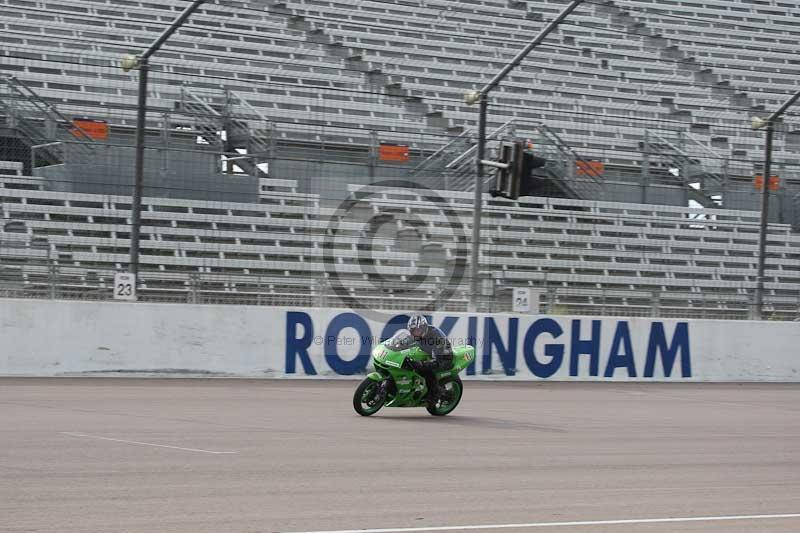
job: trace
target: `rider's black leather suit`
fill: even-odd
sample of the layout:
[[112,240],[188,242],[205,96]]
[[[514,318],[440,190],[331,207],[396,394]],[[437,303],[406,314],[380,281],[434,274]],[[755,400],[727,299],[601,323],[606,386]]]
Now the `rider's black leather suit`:
[[437,381],[435,377],[435,373],[451,369],[453,362],[453,352],[451,344],[444,334],[439,328],[432,326],[428,326],[426,334],[423,336],[415,339],[422,350],[433,358],[423,362],[417,363],[418,372],[425,378],[427,387],[429,391],[433,391],[437,390]]

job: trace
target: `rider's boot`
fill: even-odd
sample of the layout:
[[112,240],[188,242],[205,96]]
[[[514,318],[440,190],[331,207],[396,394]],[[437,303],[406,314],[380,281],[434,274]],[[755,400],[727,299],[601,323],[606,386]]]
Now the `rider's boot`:
[[429,386],[426,398],[429,404],[435,404],[444,397],[444,391],[442,387],[436,382]]
[[424,375],[427,390],[426,394],[424,398],[427,402],[431,403],[435,403],[437,399],[437,391],[438,387],[435,379],[428,375]]

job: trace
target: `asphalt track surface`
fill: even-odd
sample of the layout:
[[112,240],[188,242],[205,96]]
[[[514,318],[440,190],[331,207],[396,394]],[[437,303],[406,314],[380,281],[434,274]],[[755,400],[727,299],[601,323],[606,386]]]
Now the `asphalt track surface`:
[[237,380],[60,378],[56,379],[0,379],[0,532],[307,532],[366,529],[429,531],[724,532],[800,532],[800,384],[750,384],[466,383],[463,403],[447,418],[433,418],[421,409],[386,409],[367,419],[353,413],[351,399],[356,382]]

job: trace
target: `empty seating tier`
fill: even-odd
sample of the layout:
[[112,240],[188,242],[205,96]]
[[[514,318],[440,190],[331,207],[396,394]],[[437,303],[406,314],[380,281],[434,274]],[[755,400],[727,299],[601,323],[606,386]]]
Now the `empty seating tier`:
[[[147,197],[144,202],[140,268],[144,298],[172,301],[213,301],[268,304],[324,305],[350,297],[362,302],[410,308],[446,296],[448,309],[463,309],[468,299],[467,261],[472,209],[470,194],[380,187],[351,187],[351,202],[343,209],[321,207],[318,197],[293,193],[294,182],[283,181],[281,190],[264,191],[258,204],[205,202]],[[485,200],[481,264],[487,278],[493,310],[508,310],[511,288],[522,286],[538,289],[553,311],[630,314],[693,313],[726,318],[746,318],[755,281],[759,217],[756,212],[655,206],[547,198],[529,198],[524,201]],[[113,274],[127,267],[130,233],[130,197],[48,192],[31,186],[35,178],[0,177],[3,221],[13,223],[0,236],[5,288],[21,294],[49,294],[51,284],[76,298],[109,297]],[[800,285],[800,238],[782,224],[770,227],[766,288],[768,305],[779,317],[796,315]]]

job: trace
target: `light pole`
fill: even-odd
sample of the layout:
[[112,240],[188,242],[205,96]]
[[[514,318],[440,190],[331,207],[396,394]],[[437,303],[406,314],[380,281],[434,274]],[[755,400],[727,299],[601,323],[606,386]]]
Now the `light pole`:
[[138,56],[127,55],[123,58],[121,66],[124,71],[139,68],[138,102],[137,107],[137,122],[135,152],[135,178],[132,198],[131,215],[130,257],[129,272],[137,276],[139,264],[140,230],[141,222],[141,206],[144,182],[144,163],[146,116],[147,87],[149,68],[148,58],[159,50],[164,43],[188,18],[205,0],[194,0],[163,33],[159,36],[147,50]]
[[469,310],[471,312],[477,311],[477,306],[480,290],[479,273],[480,228],[482,209],[483,177],[483,165],[482,161],[485,157],[486,121],[488,106],[488,93],[500,84],[510,71],[517,67],[534,48],[543,42],[546,37],[584,1],[574,0],[554,19],[506,65],[501,70],[490,82],[479,91],[470,91],[465,94],[465,103],[469,105],[479,103],[478,131],[476,158],[476,173],[474,191],[472,242],[470,265],[471,284]]
[[754,300],[753,318],[757,320],[763,319],[763,300],[768,223],[769,201],[769,184],[771,172],[772,154],[775,121],[779,119],[788,108],[800,98],[800,90],[791,97],[776,111],[766,119],[755,117],[751,119],[752,129],[758,129],[766,127],[765,154],[764,158],[762,199],[760,225],[756,284]]

